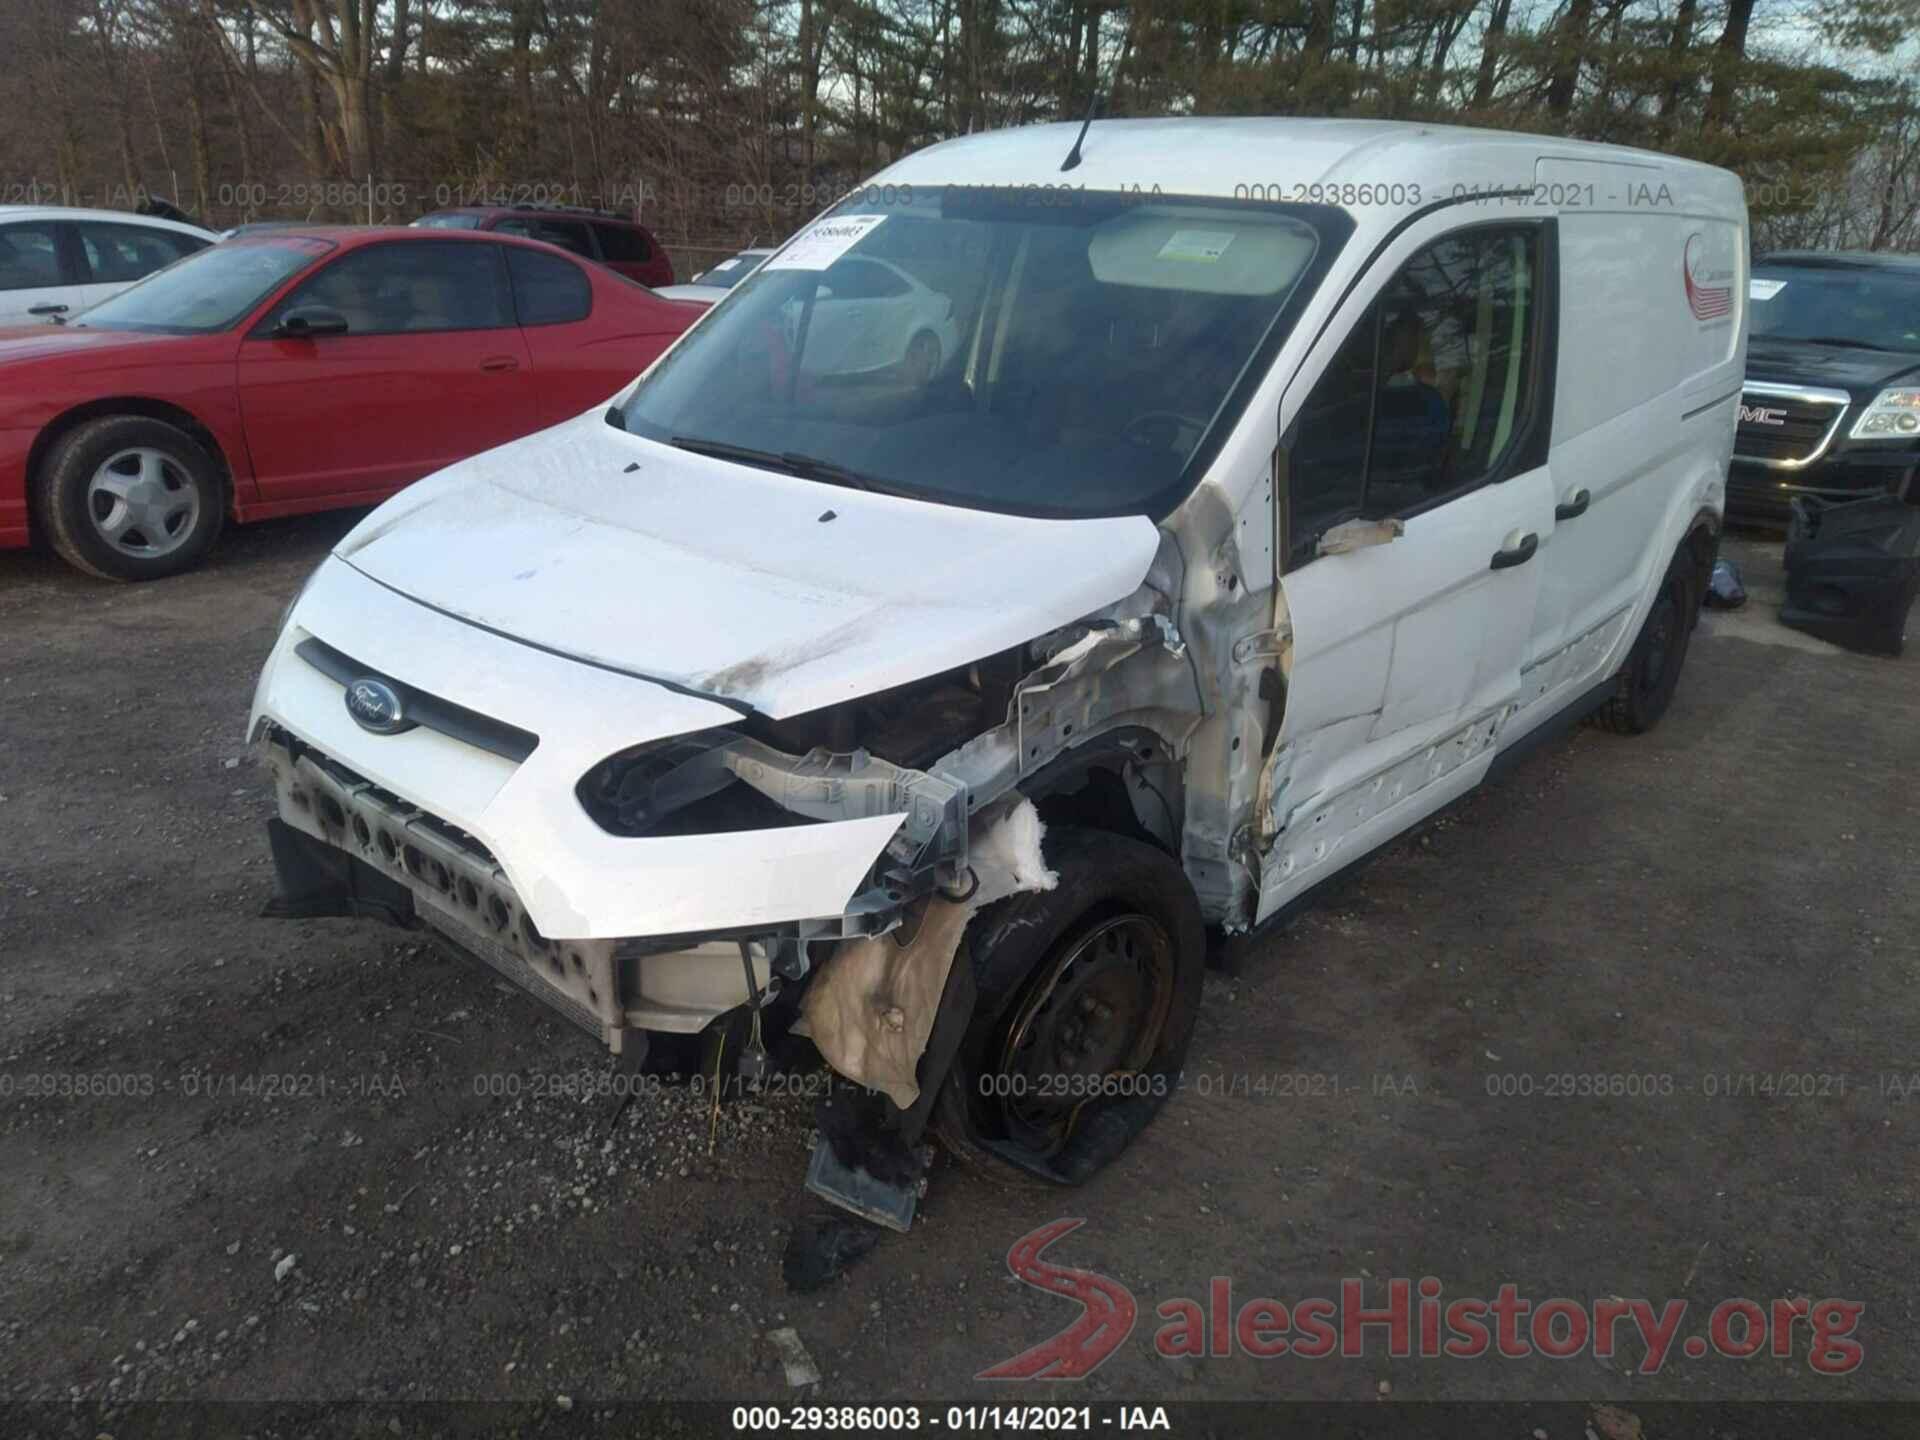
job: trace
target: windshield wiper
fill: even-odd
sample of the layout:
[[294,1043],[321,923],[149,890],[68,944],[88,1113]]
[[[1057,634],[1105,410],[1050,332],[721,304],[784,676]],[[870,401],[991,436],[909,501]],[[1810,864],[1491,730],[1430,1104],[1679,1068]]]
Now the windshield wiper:
[[674,435],[667,442],[674,447],[707,456],[789,473],[796,473],[780,454],[694,437]]
[[910,493],[868,475],[831,462],[789,451],[783,452],[780,458],[796,475],[823,483],[874,493],[902,496]]
[[712,457],[775,470],[802,478],[846,488],[884,494],[903,495],[907,493],[874,478],[833,463],[793,451],[773,452],[695,437],[674,436],[668,441],[673,447]]

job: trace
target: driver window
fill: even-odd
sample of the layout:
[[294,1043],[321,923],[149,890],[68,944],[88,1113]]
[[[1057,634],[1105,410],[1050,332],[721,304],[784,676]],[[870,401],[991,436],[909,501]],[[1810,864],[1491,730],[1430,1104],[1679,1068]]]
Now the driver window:
[[345,316],[350,336],[499,328],[513,323],[496,244],[408,242],[374,245],[349,251],[299,287],[278,309],[262,329],[268,329],[290,309],[319,305]]
[[1301,409],[1288,457],[1289,515],[1294,564],[1311,557],[1320,534],[1345,519],[1408,516],[1500,477],[1531,417],[1537,335],[1538,235],[1536,228],[1490,226],[1456,233],[1419,252],[1390,280],[1350,334]]

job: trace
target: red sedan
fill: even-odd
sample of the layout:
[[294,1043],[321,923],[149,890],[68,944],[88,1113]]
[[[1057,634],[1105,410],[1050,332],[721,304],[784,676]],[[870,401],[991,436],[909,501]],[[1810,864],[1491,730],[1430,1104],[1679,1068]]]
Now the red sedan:
[[62,325],[0,330],[0,548],[23,546],[38,532],[72,565],[103,578],[137,580],[177,573],[204,558],[227,518],[242,522],[373,503],[457,460],[559,422],[606,400],[654,360],[706,307],[661,299],[636,284],[546,245],[489,232],[303,228],[226,241],[183,260]]

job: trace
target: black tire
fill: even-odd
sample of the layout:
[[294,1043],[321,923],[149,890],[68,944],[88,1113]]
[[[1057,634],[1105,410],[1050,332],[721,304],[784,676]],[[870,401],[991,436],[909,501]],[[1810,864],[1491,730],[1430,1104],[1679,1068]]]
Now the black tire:
[[1696,569],[1685,545],[1672,559],[1628,658],[1617,679],[1615,691],[1595,713],[1593,722],[1604,730],[1623,735],[1639,735],[1651,730],[1662,719],[1675,693],[1699,609]]
[[[224,525],[227,497],[222,466],[196,439],[172,424],[141,416],[111,416],[82,423],[56,443],[35,475],[35,512],[54,551],[72,566],[98,578],[122,581],[150,580],[176,574],[202,562]],[[127,526],[118,545],[106,533],[115,512],[112,499],[96,487],[97,477],[134,455],[159,456],[154,492],[170,496],[164,515],[159,505],[152,506],[154,538],[149,541],[140,525]],[[136,457],[128,477],[146,478]]]
[[[1110,1162],[1149,1121],[1176,1087],[1198,1016],[1205,960],[1205,937],[1197,899],[1178,861],[1150,844],[1112,833],[1063,827],[1048,831],[1043,852],[1060,879],[1054,890],[1016,895],[984,909],[970,925],[960,957],[974,966],[977,996],[972,1020],[934,1108],[932,1129],[948,1150],[965,1163],[1004,1161],[992,1167],[1003,1180],[1023,1175],[1059,1184],[1079,1184]],[[1042,1074],[1057,1077],[1046,1094],[1035,1081]]]
[[1895,658],[1902,656],[1905,651],[1909,617],[1912,606],[1910,602],[1908,607],[1888,616],[1876,639],[1875,648],[1878,653]]

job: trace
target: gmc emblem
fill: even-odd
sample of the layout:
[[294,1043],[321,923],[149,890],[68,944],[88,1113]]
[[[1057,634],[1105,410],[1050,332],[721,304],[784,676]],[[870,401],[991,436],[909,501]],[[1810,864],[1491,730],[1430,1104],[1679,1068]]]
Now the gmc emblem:
[[1783,426],[1787,419],[1785,410],[1775,407],[1752,407],[1742,404],[1739,410],[1739,423],[1772,426]]

